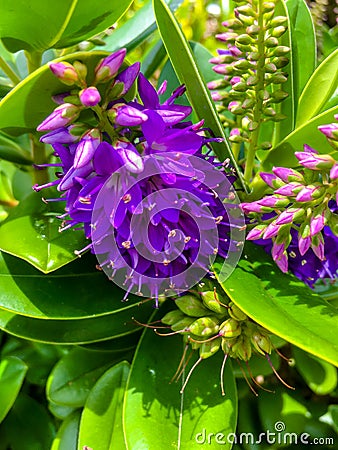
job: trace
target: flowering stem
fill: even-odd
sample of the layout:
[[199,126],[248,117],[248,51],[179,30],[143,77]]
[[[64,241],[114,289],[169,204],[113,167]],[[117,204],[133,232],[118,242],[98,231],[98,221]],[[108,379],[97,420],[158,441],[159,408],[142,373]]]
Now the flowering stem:
[[257,145],[260,129],[260,125],[262,121],[263,100],[264,82],[265,49],[264,42],[265,30],[262,4],[263,4],[262,0],[258,0],[257,5],[257,15],[259,31],[257,38],[257,51],[260,56],[257,62],[257,68],[256,73],[257,79],[257,83],[255,87],[255,106],[253,110],[253,121],[255,128],[252,132],[249,143],[249,147],[247,151],[244,176],[245,181],[249,184],[251,179],[254,166]]
[[[35,165],[44,164],[47,162],[47,157],[46,153],[45,144],[40,142],[35,134],[31,133],[29,136],[31,146],[33,161]],[[33,52],[27,52],[26,50],[25,54],[27,61],[28,72],[31,73],[38,69],[41,65],[42,59],[42,53],[37,51]],[[34,183],[39,184],[44,184],[48,182],[48,173],[45,167],[43,170],[36,167],[33,174],[34,179]]]
[[96,114],[99,120],[99,127],[101,131],[106,131],[113,141],[116,135],[116,131],[112,125],[111,124],[105,113],[104,115],[102,109],[100,106],[96,105],[97,106],[92,107],[92,109]]
[[21,81],[19,77],[18,76],[4,59],[0,55],[0,67],[3,71],[8,77],[15,85],[19,83]]

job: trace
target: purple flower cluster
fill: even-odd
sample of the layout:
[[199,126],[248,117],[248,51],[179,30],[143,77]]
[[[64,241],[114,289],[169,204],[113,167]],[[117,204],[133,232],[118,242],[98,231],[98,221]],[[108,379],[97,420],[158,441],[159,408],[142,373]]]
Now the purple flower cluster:
[[283,272],[290,270],[299,278],[311,286],[320,278],[336,278],[338,273],[337,261],[338,257],[338,210],[337,206],[338,196],[338,164],[331,155],[320,154],[305,144],[303,152],[294,153],[302,168],[298,170],[282,167],[274,167],[272,173],[261,173],[262,178],[268,186],[274,190],[274,193],[254,202],[241,204],[243,211],[252,218],[251,222],[255,225],[247,235],[247,240],[254,240],[259,244],[264,246],[266,251],[271,253],[276,263]]
[[[59,105],[38,127],[38,131],[48,131],[40,140],[51,145],[59,162],[45,165],[59,167],[56,180],[41,186],[33,186],[36,191],[55,185],[60,193],[59,200],[66,201],[62,230],[83,225],[86,237],[92,241],[79,254],[88,249],[94,251],[107,274],[112,278],[119,269],[124,269],[126,297],[130,291],[144,295],[144,283],[152,279],[169,278],[169,288],[180,291],[196,283],[199,279],[189,280],[185,272],[195,262],[207,272],[211,258],[218,254],[226,258],[229,250],[241,251],[230,243],[231,228],[229,214],[225,212],[223,202],[215,192],[219,188],[233,200],[229,191],[235,178],[230,170],[225,172],[226,165],[217,163],[209,150],[201,152],[211,139],[206,138],[202,122],[195,124],[185,120],[191,112],[191,107],[175,104],[176,99],[186,91],[182,85],[162,104],[158,96],[166,91],[166,82],[157,91],[139,71],[140,67],[138,63],[121,70],[126,50],[121,50],[99,62],[95,70],[95,81],[91,87],[86,84],[86,68],[80,63],[51,63],[52,72],[68,85],[72,83],[78,87],[55,97]],[[140,100],[126,101],[125,97],[136,83]],[[154,283],[145,294],[157,298],[160,293],[158,285]]]

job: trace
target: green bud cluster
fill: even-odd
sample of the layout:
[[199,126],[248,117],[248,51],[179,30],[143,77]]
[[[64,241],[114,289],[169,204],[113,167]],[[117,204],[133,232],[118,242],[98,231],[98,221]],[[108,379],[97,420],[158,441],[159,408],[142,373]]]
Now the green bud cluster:
[[201,359],[206,359],[221,350],[232,358],[248,361],[254,351],[263,355],[270,353],[272,348],[268,332],[252,321],[248,317],[240,308],[226,297],[218,294],[215,287],[212,291],[211,283],[207,283],[202,292],[185,295],[176,299],[175,303],[178,308],[167,313],[162,319],[163,324],[170,326],[171,330],[184,336],[184,340],[190,344],[193,349],[198,351]]
[[[282,69],[289,63],[288,55],[290,49],[279,42],[287,29],[287,17],[275,16],[275,1],[267,2],[260,0],[236,0],[235,18],[224,23],[227,28],[226,32],[217,36],[221,41],[226,43],[228,51],[221,51],[219,56],[210,61],[216,64],[213,68],[215,72],[225,76],[221,80],[209,83],[209,89],[217,91],[212,93],[213,100],[221,102],[224,109],[228,109],[234,116],[233,120],[226,119],[225,125],[236,131],[230,134],[229,140],[236,143],[244,142],[254,147],[253,151],[260,149],[269,149],[272,145],[268,142],[258,142],[258,134],[261,124],[268,121],[278,122],[286,118],[278,110],[278,106],[289,94],[281,87],[287,80],[287,75]],[[257,135],[253,138],[252,134],[255,130]]]

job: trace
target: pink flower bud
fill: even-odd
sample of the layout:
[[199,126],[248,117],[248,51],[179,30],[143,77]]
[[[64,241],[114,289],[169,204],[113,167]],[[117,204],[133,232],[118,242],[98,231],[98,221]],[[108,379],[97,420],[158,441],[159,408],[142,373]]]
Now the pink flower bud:
[[248,214],[252,212],[260,213],[265,212],[271,212],[272,210],[271,208],[263,207],[263,206],[258,204],[258,202],[253,202],[249,203],[241,203],[240,205],[242,209],[245,214]]
[[330,169],[335,164],[335,160],[329,155],[321,155],[312,153],[304,152],[295,152],[295,155],[299,161],[301,165],[309,169],[314,170]]
[[286,196],[291,197],[295,197],[299,191],[303,188],[303,185],[299,183],[295,182],[292,182],[282,186],[275,191],[275,194],[277,194]]
[[330,178],[333,180],[338,178],[338,163],[335,163],[331,169],[330,174]]
[[56,77],[60,79],[64,84],[68,85],[72,85],[77,82],[79,81],[78,76],[78,75],[75,69],[70,63],[66,62],[58,62],[54,63],[50,63],[49,66],[50,69]]
[[278,235],[279,231],[281,227],[280,225],[276,225],[275,221],[274,221],[268,225],[263,235],[263,239],[269,239],[277,235]]
[[105,82],[112,78],[116,75],[124,60],[126,53],[126,49],[124,48],[112,54],[100,61],[100,63],[96,66],[95,71],[95,84],[101,82],[99,83]]
[[260,205],[269,207],[273,208],[286,206],[290,203],[289,199],[286,198],[282,196],[272,195],[264,197],[262,200],[257,201]]
[[318,126],[318,129],[328,138],[333,139],[337,139],[338,137],[337,135],[338,131],[338,124],[334,123],[331,124],[323,125],[322,126]]
[[83,106],[88,107],[92,107],[96,105],[101,101],[101,97],[99,92],[97,88],[92,86],[84,89],[79,92],[79,97],[81,102]]
[[285,250],[285,244],[284,242],[280,243],[274,242],[273,245],[271,253],[274,260],[281,258]]
[[79,115],[80,111],[79,107],[70,103],[64,103],[55,109],[37,128],[37,131],[51,131],[65,126],[69,124],[76,119]]
[[283,186],[284,184],[282,181],[273,174],[265,172],[261,172],[260,175],[260,176],[267,185],[275,189]]
[[297,219],[303,216],[305,213],[304,209],[300,208],[288,208],[288,209],[284,211],[280,214],[276,220],[276,224],[279,225],[288,224],[293,222]]
[[316,256],[321,260],[325,260],[324,247],[324,241],[323,237],[321,233],[317,233],[312,239],[311,247]]
[[298,245],[299,251],[302,257],[306,252],[307,252],[311,244],[311,239],[308,235],[307,237],[299,237],[298,241]]
[[288,260],[287,253],[285,250],[282,255],[277,259],[275,261],[278,266],[283,273],[286,273],[288,270]]
[[97,148],[101,141],[101,134],[99,130],[94,128],[85,133],[78,144],[75,153],[73,166],[77,169],[82,167],[89,163],[93,157]]
[[301,202],[308,202],[318,198],[325,192],[325,188],[323,186],[319,185],[315,186],[316,185],[310,185],[306,186],[298,193],[296,197],[296,201]]
[[326,221],[326,210],[324,210],[312,217],[310,223],[310,235],[313,236],[320,232],[324,228]]
[[148,120],[148,116],[141,111],[129,105],[123,105],[116,108],[113,107],[116,111],[115,123],[121,126],[136,126],[141,124]]
[[302,183],[304,182],[304,178],[303,177],[300,173],[293,169],[282,167],[274,167],[272,170],[275,175],[283,181],[287,183],[294,182]]
[[257,225],[247,234],[246,239],[249,240],[255,240],[261,238],[264,231],[266,227],[265,225]]

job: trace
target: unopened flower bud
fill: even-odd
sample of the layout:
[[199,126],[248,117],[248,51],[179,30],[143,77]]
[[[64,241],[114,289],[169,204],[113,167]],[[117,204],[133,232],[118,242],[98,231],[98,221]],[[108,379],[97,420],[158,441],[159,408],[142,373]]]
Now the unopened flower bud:
[[191,295],[185,295],[175,300],[176,306],[185,314],[192,317],[203,317],[207,315],[211,314],[210,310],[204,307],[200,299],[195,296]]
[[260,175],[260,176],[267,185],[275,189],[284,186],[284,183],[278,178],[273,174],[265,172],[261,172]]
[[326,125],[318,126],[318,128],[327,138],[334,139],[338,140],[338,123],[332,123]]
[[126,49],[122,49],[112,54],[100,61],[100,63],[96,66],[95,71],[95,84],[105,82],[112,78],[116,75],[124,60],[126,53]]
[[263,354],[263,355],[267,353],[270,354],[272,349],[272,345],[269,336],[257,330],[256,332],[255,330],[251,336],[251,341],[254,347],[259,353]]
[[297,208],[291,207],[281,213],[276,220],[276,224],[279,225],[287,224],[292,223],[301,217],[305,214],[305,212],[303,208]]
[[179,320],[172,325],[171,324],[171,329],[176,332],[177,331],[182,331],[188,332],[189,330],[190,325],[195,321],[195,318],[194,318],[186,316],[185,317],[180,320]]
[[298,193],[296,197],[296,201],[301,202],[308,202],[316,199],[322,196],[325,192],[325,188],[321,185],[319,183],[316,185],[310,185],[306,186]]
[[176,309],[174,310],[169,312],[161,319],[162,323],[166,324],[167,325],[173,325],[180,320],[181,320],[185,317],[183,313],[183,312],[178,309]]
[[217,293],[215,289],[214,291],[204,291],[200,293],[201,297],[206,308],[217,314],[225,314],[226,310],[225,306],[222,305],[220,301]]
[[295,152],[295,155],[299,161],[301,165],[309,169],[314,170],[331,169],[335,163],[335,160],[329,155],[318,154],[307,152]]
[[230,317],[238,321],[244,321],[248,319],[248,317],[237,305],[232,302],[229,303],[229,308],[228,310]]
[[238,321],[232,318],[229,318],[220,325],[219,330],[219,335],[226,338],[228,337],[230,338],[238,336],[241,334],[241,327]]
[[221,343],[221,337],[219,337],[219,338],[211,340],[202,344],[201,345],[199,349],[199,354],[202,359],[205,359],[213,355],[220,349]]
[[304,187],[303,184],[296,182],[292,182],[282,186],[275,191],[275,194],[278,194],[290,197],[295,197],[298,193]]
[[75,153],[73,166],[77,169],[82,167],[89,163],[89,162],[93,157],[97,148],[101,141],[101,132],[97,129],[92,129],[85,133],[78,144]]
[[241,335],[231,347],[231,355],[233,358],[237,358],[242,360],[247,361],[251,358],[252,351],[250,339],[247,336]]
[[282,226],[280,225],[276,225],[275,221],[273,221],[267,226],[265,231],[263,235],[263,239],[269,239],[273,237],[277,236]]
[[322,261],[325,260],[324,247],[324,241],[321,231],[314,236],[312,238],[311,247],[316,256]]
[[50,69],[56,77],[60,79],[63,83],[67,85],[71,85],[75,84],[78,80],[78,75],[73,65],[67,62],[58,62],[54,63],[49,63],[49,67]]
[[270,36],[264,41],[264,45],[268,48],[277,47],[279,42],[277,38]]
[[79,97],[81,102],[83,106],[88,107],[92,107],[96,105],[101,101],[101,97],[99,92],[96,87],[92,86],[84,89],[79,92]]
[[214,335],[218,333],[219,329],[219,321],[217,318],[213,317],[200,317],[192,323],[189,327],[189,331],[195,335],[197,336],[206,337]]
[[287,206],[290,202],[288,198],[286,198],[283,196],[273,195],[269,195],[271,196],[267,196],[257,202],[260,204],[260,205],[275,208]]
[[338,163],[335,163],[331,169],[330,172],[330,176],[331,180],[334,180],[338,178]]
[[78,106],[68,103],[64,103],[55,109],[37,128],[38,131],[48,131],[55,130],[61,127],[63,127],[69,124],[73,121],[79,116],[80,110]]

